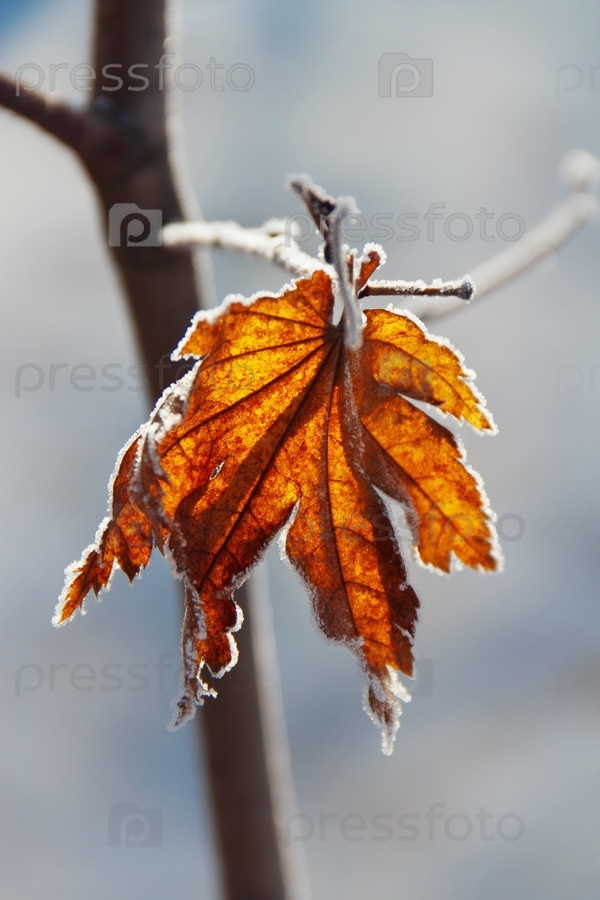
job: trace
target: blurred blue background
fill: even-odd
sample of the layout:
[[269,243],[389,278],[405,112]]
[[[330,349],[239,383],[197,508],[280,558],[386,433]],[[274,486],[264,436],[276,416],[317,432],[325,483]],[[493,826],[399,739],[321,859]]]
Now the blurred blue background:
[[[471,309],[431,324],[465,354],[501,432],[483,440],[463,427],[469,462],[483,475],[492,506],[505,520],[505,573],[488,578],[466,570],[442,579],[410,563],[423,608],[415,649],[423,662],[422,688],[405,709],[393,757],[382,757],[377,732],[361,709],[361,680],[348,651],[324,645],[311,625],[307,596],[274,548],[268,566],[298,802],[305,817],[288,835],[306,850],[314,900],[352,900],[377,894],[399,900],[589,900],[599,895],[599,683],[600,381],[598,228],[593,224],[558,255]],[[220,896],[193,728],[167,733],[178,655],[179,614],[166,564],[158,558],[131,588],[118,572],[110,594],[63,630],[49,626],[65,567],[92,539],[106,508],[106,484],[119,449],[146,415],[131,331],[101,232],[92,190],[72,154],[31,125],[0,109],[0,386],[3,410],[1,668],[2,896],[8,900],[156,900]],[[564,194],[555,167],[572,146],[600,153],[598,7],[584,2],[513,2],[304,2],[187,0],[182,60],[204,67],[214,56],[225,90],[212,91],[207,73],[199,90],[184,93],[186,140],[195,186],[207,218],[234,219],[248,225],[300,210],[295,198],[282,188],[286,172],[307,171],[332,194],[354,194],[368,222],[377,214],[415,213],[419,239],[386,241],[386,278],[456,278],[505,245],[494,228],[499,217],[512,212],[530,228]],[[1,69],[10,74],[26,62],[75,64],[88,61],[91,5],[78,0],[0,5]],[[378,59],[390,51],[433,65],[433,96],[378,97]],[[162,813],[160,846],[109,847],[109,809],[129,803]],[[218,294],[280,288],[286,275],[258,261],[214,254]],[[69,375],[78,363],[121,365],[125,384],[112,393],[99,378],[88,393],[73,388]],[[475,221],[473,235],[461,242],[448,238],[443,222],[455,212]],[[256,81],[247,92],[231,89],[223,75],[239,62],[253,69]],[[430,242],[423,216],[434,202],[447,204]],[[484,242],[474,216],[482,206],[494,215]],[[58,72],[57,87],[77,103],[84,98]],[[16,396],[15,374],[28,363],[22,383],[41,386]],[[425,818],[433,803],[441,818]],[[511,541],[521,519],[525,533]]]

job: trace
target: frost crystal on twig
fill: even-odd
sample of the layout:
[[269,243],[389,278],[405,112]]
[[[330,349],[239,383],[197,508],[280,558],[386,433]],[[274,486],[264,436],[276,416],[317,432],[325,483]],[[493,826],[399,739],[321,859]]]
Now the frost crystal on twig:
[[270,219],[260,227],[246,228],[233,221],[195,222],[172,223],[166,226],[162,232],[164,246],[175,247],[198,245],[227,249],[258,256],[284,268],[297,277],[311,276],[317,269],[324,269],[322,261],[302,251],[294,239],[294,223],[281,219]]
[[[303,174],[289,178],[288,186],[300,196],[324,242],[318,257],[312,256],[302,250],[295,238],[299,236],[298,225],[293,219],[271,219],[260,227],[245,228],[234,222],[193,222],[168,224],[162,231],[165,246],[175,247],[196,244],[235,250],[259,256],[283,267],[295,277],[311,276],[318,268],[335,277],[335,284],[343,302],[349,346],[358,347],[361,341],[362,317],[359,300],[369,296],[398,296],[416,298],[408,303],[409,310],[424,320],[441,316],[464,308],[475,296],[479,299],[516,277],[558,249],[598,213],[598,202],[594,192],[600,183],[600,159],[587,151],[573,149],[564,158],[559,168],[559,175],[569,190],[568,197],[516,243],[472,269],[471,273],[455,281],[435,280],[429,285],[422,281],[384,280],[369,280],[364,284],[356,283],[353,271],[354,252],[343,244],[343,222],[349,217],[358,215],[358,209],[353,198],[333,198]],[[379,247],[381,264],[386,261]]]
[[384,295],[391,296],[409,295],[414,296],[452,296],[467,302],[471,300],[475,292],[475,286],[471,277],[467,275],[460,280],[444,282],[437,278],[430,286],[421,280],[409,282],[405,281],[375,280],[369,281],[359,293],[359,297]]

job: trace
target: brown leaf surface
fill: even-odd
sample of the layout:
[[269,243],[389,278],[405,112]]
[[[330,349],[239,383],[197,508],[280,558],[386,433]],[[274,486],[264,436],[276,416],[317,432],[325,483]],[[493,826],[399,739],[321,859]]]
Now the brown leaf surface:
[[[175,726],[189,717],[213,688],[199,678],[204,667],[219,677],[237,661],[234,633],[243,618],[232,596],[277,533],[283,529],[286,554],[307,585],[318,626],[327,638],[351,648],[367,677],[366,709],[382,729],[385,752],[390,752],[400,713],[398,699],[407,695],[396,674],[413,675],[412,646],[419,602],[408,581],[393,525],[376,487],[409,507],[421,560],[447,572],[453,555],[467,566],[495,569],[492,528],[478,481],[464,466],[459,446],[450,432],[399,394],[430,403],[480,429],[493,429],[459,357],[448,345],[430,337],[414,319],[380,310],[368,311],[362,349],[350,352],[344,345],[343,322],[333,325],[333,288],[328,273],[318,271],[274,296],[263,294],[249,301],[234,297],[211,313],[198,313],[174,357],[199,357],[194,369],[164,394],[148,422],[123,453],[113,484],[112,518],[103,523],[96,542],[68,572],[68,581],[54,620],[60,625],[81,608],[87,592],[105,587],[116,564],[131,578],[147,563],[154,543],[169,554],[185,584],[186,606],[182,640],[185,687],[176,709]],[[377,267],[374,257],[362,266],[363,283]]]
[[75,563],[66,570],[67,581],[58,605],[54,623],[61,624],[71,619],[78,609],[82,609],[83,601],[91,589],[97,597],[102,589],[108,588],[114,566],[118,565],[131,581],[149,561],[153,545],[151,524],[141,510],[136,506],[131,493],[131,486],[137,452],[139,448],[140,438],[136,434],[121,453],[110,487],[111,497],[110,507],[111,517],[101,523],[95,543],[86,548],[79,563]]
[[474,374],[464,368],[462,357],[446,342],[438,338],[432,338],[421,323],[405,314],[400,315],[389,310],[373,309],[366,312],[367,322],[364,332],[364,351],[365,363],[376,380],[397,392],[435,406],[459,420],[463,419],[479,430],[495,430],[491,417],[482,404],[482,398],[468,381]]
[[409,317],[384,310],[368,310],[360,363],[354,366],[354,390],[364,431],[368,472],[371,482],[386,494],[407,506],[418,552],[422,562],[446,572],[450,571],[453,553],[460,562],[470,567],[487,571],[496,570],[498,561],[488,508],[480,479],[465,466],[463,452],[456,438],[449,430],[403,398],[401,394],[429,403],[459,419],[465,419],[478,429],[494,431],[492,419],[482,405],[482,398],[467,381],[474,374],[464,369],[460,356],[447,344],[431,338],[422,326]]

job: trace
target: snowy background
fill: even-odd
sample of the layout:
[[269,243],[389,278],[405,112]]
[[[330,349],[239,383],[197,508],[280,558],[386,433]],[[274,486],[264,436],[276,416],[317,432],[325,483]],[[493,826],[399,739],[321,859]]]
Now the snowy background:
[[[291,828],[290,839],[303,837],[315,900],[349,900],[378,895],[400,900],[590,900],[598,896],[600,651],[599,575],[600,326],[598,226],[592,226],[547,263],[470,310],[434,324],[466,355],[499,426],[499,436],[482,439],[462,428],[470,463],[482,473],[493,508],[505,518],[505,538],[506,572],[492,578],[465,571],[444,579],[412,566],[423,606],[417,645],[422,675],[414,700],[406,707],[393,758],[381,756],[378,733],[361,709],[361,680],[349,652],[324,645],[310,625],[307,598],[275,550],[267,560],[301,823]],[[89,615],[57,631],[49,624],[65,567],[93,537],[106,506],[106,483],[119,449],[146,415],[131,331],[99,227],[92,191],[71,153],[24,121],[0,109],[0,385],[2,404],[1,780],[3,828],[0,867],[4,900],[187,900],[219,897],[203,786],[199,784],[195,728],[166,732],[175,670],[156,667],[177,663],[179,620],[172,584],[160,557],[131,589],[119,573],[101,606],[88,602]],[[206,217],[253,223],[299,211],[296,199],[282,188],[286,172],[307,171],[331,193],[355,195],[364,215],[415,213],[419,239],[387,241],[386,277],[456,278],[505,245],[494,228],[499,217],[512,212],[530,228],[562,194],[555,167],[571,146],[600,152],[599,8],[582,0],[411,2],[187,1],[183,58],[204,68],[212,56],[227,69],[242,62],[256,73],[252,89],[213,91],[208,80],[184,97],[187,140],[194,181]],[[90,3],[71,0],[1,1],[0,67],[9,74],[25,63],[87,62]],[[378,97],[377,61],[386,52],[404,53],[433,67],[433,96]],[[109,847],[109,810],[116,804],[134,804],[163,818],[161,846]],[[218,294],[280,288],[286,275],[259,262],[215,254]],[[123,389],[103,392],[100,376],[87,392],[74,388],[69,377],[78,363],[122,365]],[[455,212],[475,221],[473,235],[461,242],[448,239],[443,222]],[[15,374],[26,363],[40,368],[44,384],[16,397]],[[447,204],[430,242],[423,214],[435,202]],[[494,214],[485,243],[474,217],[481,207]],[[58,73],[57,86],[77,101],[78,95]],[[29,367],[23,383],[35,384],[40,372]],[[433,803],[440,819],[425,819]]]

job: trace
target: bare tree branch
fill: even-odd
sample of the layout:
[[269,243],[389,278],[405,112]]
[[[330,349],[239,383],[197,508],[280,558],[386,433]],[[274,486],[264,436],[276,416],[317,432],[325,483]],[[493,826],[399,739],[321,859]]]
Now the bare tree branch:
[[270,219],[260,227],[246,228],[233,221],[191,222],[174,223],[166,226],[162,233],[164,246],[173,248],[197,245],[209,247],[217,247],[258,256],[284,268],[296,277],[311,276],[316,269],[330,268],[320,260],[302,251],[290,235],[290,228],[286,220]]
[[0,74],[0,106],[12,111],[34,123],[79,153],[86,140],[89,130],[93,127],[87,111],[75,109],[64,103],[55,100],[48,94],[38,91],[30,91],[25,87],[18,88],[16,83],[13,79]]
[[[208,782],[214,806],[219,806],[216,823],[223,861],[222,869],[226,898],[233,900],[308,900],[310,894],[304,860],[297,844],[286,847],[283,839],[286,820],[295,809],[295,796],[283,709],[280,695],[276,645],[270,617],[270,603],[265,573],[259,570],[243,585],[244,625],[236,635],[240,658],[236,667],[226,678],[212,683],[218,691],[217,700],[208,700],[198,714],[203,723],[205,748],[210,776]],[[280,849],[279,855],[274,853],[274,846]],[[247,628],[249,617],[253,628]]]
[[[598,214],[598,201],[593,192],[600,179],[600,160],[592,154],[585,151],[574,150],[565,156],[559,168],[560,175],[571,191],[562,204],[553,210],[515,244],[471,270],[471,274],[464,278],[471,280],[475,286],[474,300],[480,299],[519,275],[559,249],[574,234]],[[411,303],[409,309],[422,319],[436,318],[465,308],[465,304],[458,299],[449,296],[434,300]]]
[[[247,619],[238,637],[241,658],[246,668],[246,690],[240,692],[232,679],[220,681],[218,700],[206,703],[197,716],[206,749],[207,772],[221,858],[223,878],[227,900],[247,900],[256,896],[269,900],[283,900],[291,896],[281,856],[281,844],[274,817],[274,795],[278,787],[271,783],[267,762],[258,683],[252,650],[254,626],[248,586],[244,585],[236,594]],[[106,214],[114,203],[133,202],[143,209],[160,209],[164,225],[183,219],[183,204],[176,190],[185,179],[176,179],[173,169],[173,134],[167,131],[167,86],[163,59],[166,33],[164,0],[97,0],[95,66],[98,72],[108,63],[122,62],[124,72],[132,65],[148,67],[136,69],[151,81],[147,91],[113,91],[108,102],[102,94],[103,81],[98,81],[95,106],[131,137],[130,154],[119,158],[110,178],[95,174]],[[113,250],[131,303],[145,358],[155,366],[170,355],[199,305],[209,305],[200,292],[191,251],[184,247],[175,249],[160,247],[118,247]],[[161,385],[153,385],[155,397]]]
[[[32,121],[76,151],[95,186],[103,213],[105,232],[109,238],[109,215],[115,204],[135,204],[143,215],[161,218],[163,224],[179,221],[194,203],[180,193],[182,185],[190,184],[184,172],[174,170],[174,161],[184,157],[168,115],[169,81],[164,47],[167,34],[171,36],[176,0],[96,0],[94,43],[95,88],[90,108],[79,111],[32,90],[18,92],[13,81],[0,77],[0,104]],[[245,625],[237,637],[246,674],[245,690],[236,689],[235,676],[220,683],[218,700],[205,704],[196,719],[202,729],[226,896],[230,900],[291,900],[297,896],[282,855],[283,837],[275,821],[274,810],[282,807],[281,782],[271,776],[273,750],[267,751],[263,722],[264,710],[253,651],[253,615],[248,584],[240,587],[236,597],[245,611]],[[155,401],[177,373],[168,360],[199,306],[209,307],[213,290],[201,291],[194,254],[189,247],[168,248],[161,245],[133,244],[112,235],[111,251],[125,291],[142,354],[149,371],[151,397]],[[149,80],[145,87],[124,83],[116,90],[106,75],[106,66],[120,67],[121,74],[133,71]],[[166,6],[171,17],[166,31]]]
[[247,581],[236,593],[236,599],[244,609],[244,624],[236,636],[240,659],[235,669],[226,677],[213,684],[219,693],[215,700],[208,699],[195,715],[201,727],[207,767],[207,782],[212,802],[217,842],[222,860],[221,873],[226,900],[285,900],[294,896],[289,885],[280,850],[281,843],[275,818],[277,788],[267,763],[266,735],[262,726],[261,693],[261,680],[258,675],[254,633],[259,625],[253,621],[253,585]]

